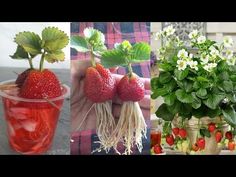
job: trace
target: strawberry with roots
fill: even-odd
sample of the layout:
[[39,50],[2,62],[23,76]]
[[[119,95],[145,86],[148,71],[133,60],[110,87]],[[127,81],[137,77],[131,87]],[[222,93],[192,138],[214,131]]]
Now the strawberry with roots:
[[131,64],[134,63],[145,61],[150,59],[150,46],[143,42],[137,43],[132,46],[128,41],[124,41],[120,44],[115,44],[115,49],[110,50],[106,51],[102,54],[101,61],[104,66],[108,68],[119,66],[124,66],[128,68],[128,72],[119,82],[117,86],[117,95],[123,102],[121,110],[119,119],[117,125],[110,138],[110,142],[118,154],[122,153],[117,150],[117,146],[119,142],[123,142],[125,149],[124,154],[128,154],[128,155],[132,153],[132,148],[135,144],[140,152],[143,150],[142,139],[144,136],[146,139],[147,127],[144,117],[141,110],[138,102],[144,98],[145,94],[144,84],[142,83],[140,79],[132,70]]
[[[96,120],[96,132],[99,139],[100,147],[94,151],[104,150],[108,152],[112,146],[110,143],[109,139],[111,135],[115,128],[115,122],[114,118],[112,114],[112,101],[111,101],[114,96],[116,92],[116,83],[115,79],[111,74],[109,70],[105,68],[100,64],[95,62],[95,56],[99,56],[102,51],[106,50],[106,46],[104,45],[105,39],[104,34],[97,30],[92,28],[86,28],[84,31],[84,37],[82,36],[75,35],[71,37],[71,42],[72,48],[76,49],[79,52],[90,52],[91,62],[91,67],[87,68],[85,77],[84,92],[87,98],[94,103],[93,105],[95,109],[97,119]],[[85,119],[88,114],[88,112],[86,112]],[[76,128],[79,129],[80,127]]]

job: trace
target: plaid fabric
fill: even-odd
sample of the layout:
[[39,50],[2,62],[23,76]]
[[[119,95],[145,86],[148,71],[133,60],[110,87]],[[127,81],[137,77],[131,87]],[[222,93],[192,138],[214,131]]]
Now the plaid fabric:
[[[150,22],[122,22],[118,23],[118,22],[113,23],[109,22],[81,22],[79,23],[71,23],[71,35],[83,35],[83,30],[87,27],[92,27],[99,30],[105,34],[106,44],[107,48],[113,48],[115,43],[119,43],[124,40],[128,40],[132,44],[138,42],[145,42],[150,43]],[[99,147],[99,144],[95,143],[98,139],[95,130],[86,130],[88,131],[73,132],[71,139],[71,154],[74,155],[80,154],[83,155],[90,155],[92,151]],[[132,68],[135,73],[141,77],[150,78],[150,62],[144,62],[144,63],[132,65]],[[147,139],[143,139],[143,150],[141,154],[150,154],[150,121],[147,121],[148,129],[147,135]],[[79,53],[74,49],[71,48],[71,60],[85,60],[90,59],[89,53]],[[120,67],[116,72],[123,75],[127,73],[127,68]],[[134,154],[140,154],[137,149],[133,149]],[[107,154],[105,152],[93,153],[99,155]],[[118,149],[122,150],[123,146],[121,144]],[[108,154],[114,154],[114,151],[111,150]]]

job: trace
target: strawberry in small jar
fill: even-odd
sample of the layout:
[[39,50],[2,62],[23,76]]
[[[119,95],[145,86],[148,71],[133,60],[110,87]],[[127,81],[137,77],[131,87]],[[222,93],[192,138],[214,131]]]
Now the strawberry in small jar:
[[[69,88],[67,85],[61,84],[59,80],[53,71],[44,68],[44,64],[45,60],[50,63],[61,61],[64,61],[65,56],[62,49],[67,46],[69,39],[67,35],[62,31],[55,27],[47,27],[42,31],[42,35],[41,37],[33,32],[20,32],[15,36],[14,41],[17,45],[16,52],[10,57],[13,59],[23,59],[28,60],[30,67],[23,72],[19,74],[15,80],[9,80],[0,83],[0,85],[15,85],[15,87],[10,89],[0,91],[0,95],[3,101],[5,117],[7,124],[8,137],[10,146],[16,151],[23,154],[41,154],[50,149],[52,143],[58,120],[63,104],[65,98],[69,96]],[[38,68],[33,66],[34,59],[37,55],[41,55],[40,63]]]

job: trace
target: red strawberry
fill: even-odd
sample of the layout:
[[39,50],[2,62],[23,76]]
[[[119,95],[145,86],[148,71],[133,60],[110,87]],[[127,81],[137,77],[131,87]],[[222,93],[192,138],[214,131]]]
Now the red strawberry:
[[229,140],[232,140],[233,137],[232,132],[229,131],[225,133],[225,137]]
[[133,74],[132,75],[130,78],[128,75],[126,75],[120,80],[118,84],[117,89],[118,96],[119,96],[121,100],[126,101],[132,101],[134,102],[139,101],[144,98],[144,93],[145,95],[144,85],[141,81],[137,75]]
[[197,150],[198,152],[199,148],[197,144],[198,143],[196,143],[192,145],[192,150],[196,152]]
[[228,149],[231,151],[235,150],[235,142],[231,140],[232,141],[229,141],[228,145]]
[[154,152],[155,154],[159,154],[162,153],[162,147],[158,144],[157,144],[152,148],[154,148]]
[[185,129],[181,128],[179,130],[179,136],[182,138],[186,138],[187,137],[187,133]]
[[42,71],[36,70],[31,70],[28,75],[28,76],[25,81],[20,90],[19,96],[24,98],[35,99],[50,98],[54,98],[62,95],[62,91],[61,88],[60,83],[56,75],[51,71],[47,69],[46,69]]
[[214,132],[214,131],[216,128],[215,123],[210,123],[209,122],[208,127],[209,132]]
[[166,140],[167,144],[169,144],[171,147],[174,143],[174,138],[172,134],[170,134],[166,136]]
[[87,97],[87,98],[96,103],[103,102],[108,101],[106,100],[111,100],[115,94],[116,90],[116,82],[114,78],[111,74],[109,70],[104,68],[101,64],[96,64],[96,67],[89,67],[86,72],[85,82],[84,89],[85,94]]
[[219,129],[215,134],[215,138],[217,143],[218,143],[222,140],[223,136],[221,131]]
[[15,84],[17,84],[19,88],[21,88],[26,79],[28,75],[31,70],[32,69],[28,69],[26,70],[20,74],[18,76],[15,82]]
[[204,149],[205,147],[205,139],[203,138],[199,138],[197,141],[197,145],[200,150]]
[[179,135],[179,128],[177,127],[173,128],[172,127],[172,131],[176,137],[177,136]]

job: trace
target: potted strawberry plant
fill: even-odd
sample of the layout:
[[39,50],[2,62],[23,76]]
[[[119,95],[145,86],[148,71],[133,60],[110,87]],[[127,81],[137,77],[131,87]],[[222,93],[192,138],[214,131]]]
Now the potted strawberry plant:
[[169,146],[190,154],[219,154],[221,149],[226,145],[231,150],[235,149],[234,139],[236,123],[236,118],[235,105],[236,101],[235,96],[236,92],[236,68],[235,64],[236,58],[231,49],[234,41],[227,35],[221,43],[208,39],[196,30],[192,31],[189,35],[189,39],[190,47],[187,47],[184,42],[179,39],[175,34],[175,29],[171,26],[169,26],[156,34],[156,38],[162,38],[163,45],[158,51],[159,59],[157,63],[160,72],[158,76],[153,77],[151,81],[152,92],[151,99],[156,99],[161,96],[165,102],[156,110],[156,115],[164,120],[163,133],[165,140]]

